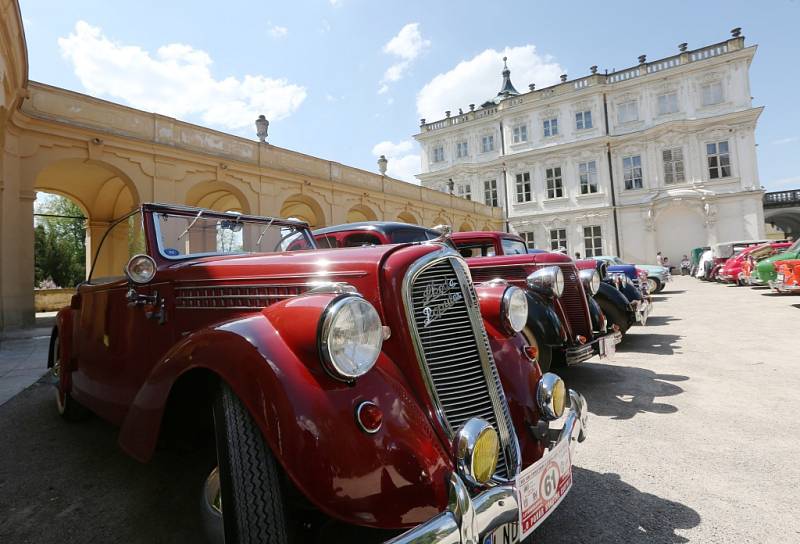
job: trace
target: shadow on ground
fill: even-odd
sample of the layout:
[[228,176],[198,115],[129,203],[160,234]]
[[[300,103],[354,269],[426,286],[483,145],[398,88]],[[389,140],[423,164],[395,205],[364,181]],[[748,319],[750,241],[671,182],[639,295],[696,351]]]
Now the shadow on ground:
[[661,291],[657,294],[662,295],[668,295],[684,293],[687,291],[683,290],[679,290],[675,289],[676,290],[670,289],[666,289]]
[[695,510],[686,505],[643,492],[621,480],[619,475],[612,473],[600,473],[575,466],[573,487],[562,503],[532,536],[536,543],[553,544],[582,542],[603,543],[685,543],[689,540],[677,534],[676,530],[690,529],[700,524],[701,517]]
[[561,369],[559,373],[569,387],[578,391],[586,397],[590,412],[596,415],[610,417],[614,419],[630,419],[641,413],[672,414],[679,410],[672,404],[656,401],[662,397],[668,397],[680,394],[685,390],[674,383],[689,380],[687,376],[656,373],[650,370],[634,367],[600,363],[584,363],[575,367]]
[[647,331],[651,319],[657,319],[661,316],[654,316],[648,319],[648,327],[633,329],[636,333],[626,335],[622,343],[617,346],[617,351],[621,353],[646,353],[660,355],[672,355],[682,347],[678,342],[682,337],[681,335],[667,334],[658,334]]
[[796,308],[800,309],[800,304],[793,304],[792,306]]
[[671,316],[662,316],[652,316],[648,317],[647,322],[647,327],[654,326],[658,326],[665,325],[671,322],[676,321],[681,321],[681,318],[675,318]]

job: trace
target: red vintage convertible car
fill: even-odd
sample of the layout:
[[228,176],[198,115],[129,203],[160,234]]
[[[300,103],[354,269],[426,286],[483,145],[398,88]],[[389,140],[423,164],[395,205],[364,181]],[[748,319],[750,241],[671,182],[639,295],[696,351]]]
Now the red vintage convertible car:
[[49,363],[56,380],[57,408],[65,419],[79,419],[92,412],[118,426],[121,449],[140,461],[151,459],[158,438],[174,433],[206,434],[216,445],[215,469],[206,480],[203,502],[212,522],[222,524],[226,543],[281,543],[306,540],[320,517],[363,527],[405,531],[392,542],[485,542],[499,531],[527,536],[571,485],[571,449],[585,437],[586,401],[554,374],[541,374],[518,331],[528,310],[516,287],[498,284],[474,287],[462,256],[441,241],[339,250],[317,250],[306,223],[167,205],[147,204],[114,222],[101,240],[88,281],[80,285],[69,307],[60,310],[52,336]]
[[[600,285],[600,275],[593,269],[580,272],[570,258],[562,254],[545,252],[529,253],[524,240],[515,234],[493,231],[449,232],[449,242],[464,257],[475,282],[479,284],[499,280],[527,289],[529,318],[522,331],[528,341],[534,348],[538,364],[545,371],[558,364],[576,365],[597,355],[602,357],[613,356],[616,345],[623,337],[617,330],[613,330],[593,297]],[[352,247],[428,240],[440,236],[439,231],[450,227],[440,226],[434,229],[397,222],[369,221],[332,226],[315,230],[313,234],[318,243],[325,247]]]
[[791,242],[770,242],[764,244],[751,246],[744,249],[727,260],[719,271],[717,276],[718,280],[724,283],[735,283],[738,285],[745,285],[743,280],[745,263],[753,256],[757,256],[761,259],[781,251],[791,246]]

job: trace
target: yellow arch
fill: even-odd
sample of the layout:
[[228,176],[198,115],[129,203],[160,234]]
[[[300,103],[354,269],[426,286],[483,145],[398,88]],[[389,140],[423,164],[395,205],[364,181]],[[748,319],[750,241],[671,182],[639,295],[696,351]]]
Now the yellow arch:
[[314,199],[306,195],[298,194],[287,197],[281,207],[280,216],[284,218],[292,217],[307,222],[311,228],[319,228],[326,225],[326,218],[323,210],[320,204]]

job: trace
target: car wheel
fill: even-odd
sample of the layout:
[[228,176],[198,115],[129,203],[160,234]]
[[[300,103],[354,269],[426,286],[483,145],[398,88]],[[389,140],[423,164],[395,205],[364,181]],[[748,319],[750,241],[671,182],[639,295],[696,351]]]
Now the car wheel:
[[657,279],[653,278],[648,278],[647,280],[648,292],[652,294],[659,292],[661,288],[661,284]]
[[597,301],[606,317],[607,322],[611,325],[616,325],[624,338],[630,326],[627,313],[622,311],[619,307],[604,300],[602,299]]
[[215,400],[213,409],[218,467],[207,478],[203,495],[204,515],[209,536],[224,534],[224,543],[229,544],[284,544],[288,542],[288,527],[278,465],[264,439],[260,430],[243,404],[227,385],[223,384]]
[[552,366],[553,350],[551,346],[548,346],[543,343],[530,328],[525,327],[522,332],[528,343],[531,347],[536,349],[536,355],[535,359],[539,366],[542,373],[548,372]]
[[68,421],[81,421],[86,419],[92,414],[89,410],[75,401],[71,395],[66,389],[66,371],[63,367],[60,348],[60,343],[58,340],[58,331],[56,329],[51,336],[48,357],[48,366],[55,388],[55,393],[56,407],[59,414],[62,418]]

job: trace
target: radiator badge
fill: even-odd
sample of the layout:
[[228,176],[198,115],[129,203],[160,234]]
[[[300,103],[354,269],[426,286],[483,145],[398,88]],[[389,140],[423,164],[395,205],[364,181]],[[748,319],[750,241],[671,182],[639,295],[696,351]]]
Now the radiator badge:
[[455,279],[449,279],[442,282],[428,284],[424,292],[423,303],[424,307],[422,312],[425,317],[423,327],[427,327],[440,318],[452,307],[462,300],[463,296],[458,283]]

